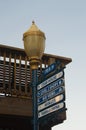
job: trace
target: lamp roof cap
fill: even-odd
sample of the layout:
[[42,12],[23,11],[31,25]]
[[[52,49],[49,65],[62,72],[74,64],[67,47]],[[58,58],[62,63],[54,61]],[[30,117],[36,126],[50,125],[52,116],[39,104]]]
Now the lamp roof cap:
[[23,34],[23,38],[29,35],[36,35],[43,36],[46,40],[44,32],[41,31],[37,26],[33,20],[32,23],[32,24],[30,28]]

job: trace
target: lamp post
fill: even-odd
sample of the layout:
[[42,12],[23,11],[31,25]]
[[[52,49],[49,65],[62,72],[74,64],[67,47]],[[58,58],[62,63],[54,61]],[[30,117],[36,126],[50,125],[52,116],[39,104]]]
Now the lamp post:
[[32,99],[33,105],[33,123],[34,127],[33,125],[33,130],[38,130],[39,128],[38,121],[38,117],[37,102],[37,79],[38,81],[37,74],[38,66],[41,60],[41,58],[44,52],[45,46],[45,34],[40,30],[38,28],[35,24],[35,22],[33,21],[31,26],[29,30],[28,30],[23,34],[23,38],[25,51],[29,59],[30,65],[30,67],[32,71],[32,97],[33,101]]

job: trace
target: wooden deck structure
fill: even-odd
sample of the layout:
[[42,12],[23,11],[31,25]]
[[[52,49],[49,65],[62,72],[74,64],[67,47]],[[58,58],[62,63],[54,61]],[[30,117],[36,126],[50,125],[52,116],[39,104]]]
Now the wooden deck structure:
[[[27,129],[31,130],[32,128],[32,121],[31,123],[32,115],[32,101],[31,82],[31,72],[28,59],[23,49],[2,45],[0,45],[0,129],[5,130],[5,128],[8,128],[8,130],[20,129],[22,130]],[[56,61],[61,61],[62,64],[66,66],[66,65],[72,61],[71,58],[67,58],[65,57],[48,54],[44,54],[42,58],[42,60],[39,66],[38,72],[38,76],[40,76],[43,69],[50,65],[52,63]],[[46,128],[46,130],[51,130],[51,127],[58,124],[63,122],[66,118],[66,113],[65,111],[59,114],[56,114],[56,116],[52,118],[52,120],[46,124],[45,122]],[[45,130],[44,124],[40,123],[40,130]],[[16,123],[15,121],[16,119]]]

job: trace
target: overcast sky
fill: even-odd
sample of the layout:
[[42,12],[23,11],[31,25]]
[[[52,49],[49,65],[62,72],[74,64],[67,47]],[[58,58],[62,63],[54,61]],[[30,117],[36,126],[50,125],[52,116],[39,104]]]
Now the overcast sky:
[[31,25],[32,24],[32,20],[34,20],[37,26],[45,33],[46,37],[46,47],[45,52],[51,54],[63,56],[72,58],[73,62],[69,64],[65,70],[65,78],[66,96],[67,116],[67,120],[63,123],[52,128],[52,130],[86,130],[86,0],[0,0],[0,44],[18,47],[23,49],[23,42],[22,40],[23,34]]

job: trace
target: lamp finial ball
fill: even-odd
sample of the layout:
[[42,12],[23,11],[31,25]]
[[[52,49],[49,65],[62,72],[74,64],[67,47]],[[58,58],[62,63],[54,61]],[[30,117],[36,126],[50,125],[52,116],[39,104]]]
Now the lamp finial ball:
[[33,19],[32,24],[35,24],[35,21]]

